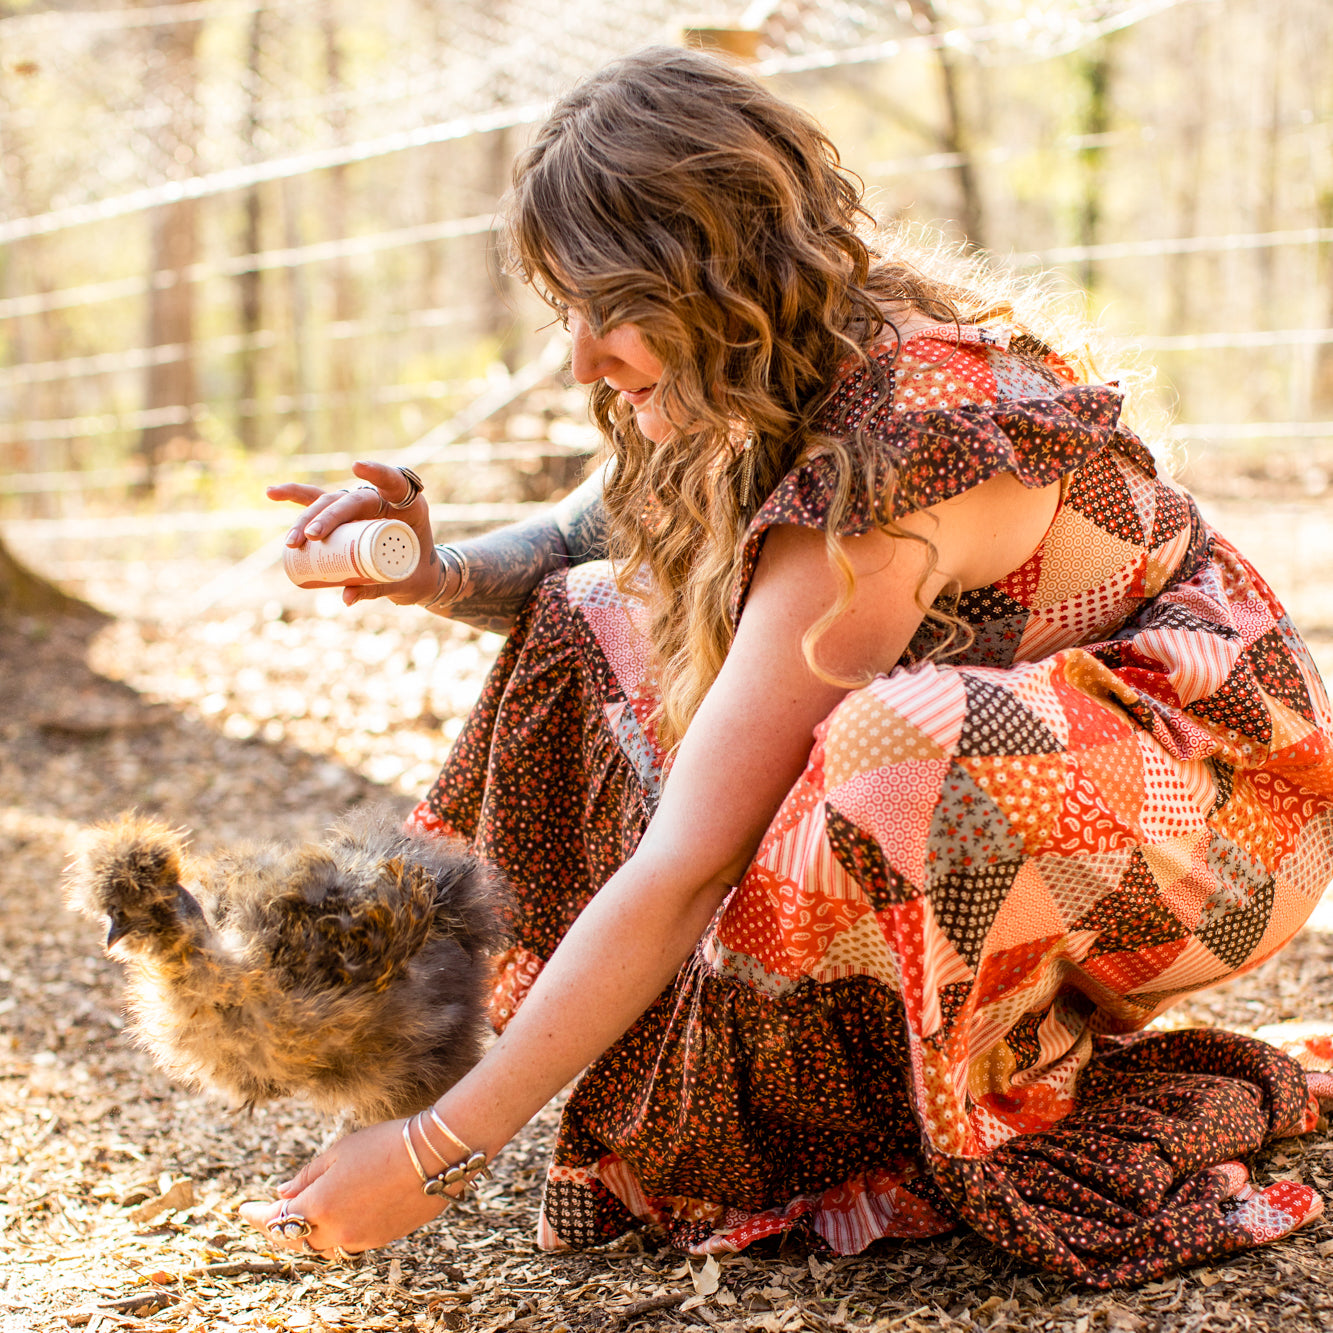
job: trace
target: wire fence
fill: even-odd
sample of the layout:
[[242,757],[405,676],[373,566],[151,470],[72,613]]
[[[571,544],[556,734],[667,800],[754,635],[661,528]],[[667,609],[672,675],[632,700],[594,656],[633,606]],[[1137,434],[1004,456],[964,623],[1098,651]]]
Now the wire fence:
[[861,176],[882,219],[930,222],[981,245],[1019,274],[1051,268],[1090,292],[1089,313],[1157,363],[1176,419],[1168,434],[1198,450],[1320,449],[1333,444],[1333,15],[1325,0],[1040,0],[715,0],[706,7],[674,0],[551,6],[543,0],[387,0],[372,9],[343,0],[191,0],[140,7],[37,6],[0,24],[0,535],[56,545],[92,515],[119,541],[207,530],[253,544],[258,485],[275,476],[337,477],[356,456],[405,457],[427,439],[441,522],[484,521],[569,486],[595,443],[579,402],[548,358],[543,309],[502,274],[497,253],[497,211],[513,157],[556,94],[611,57],[650,43],[687,41],[724,51],[818,116]]

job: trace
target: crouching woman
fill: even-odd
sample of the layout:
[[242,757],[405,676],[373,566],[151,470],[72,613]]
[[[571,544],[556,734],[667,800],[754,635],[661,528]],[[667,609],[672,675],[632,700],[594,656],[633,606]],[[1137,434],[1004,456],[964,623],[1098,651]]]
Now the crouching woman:
[[[1252,1193],[1240,1159],[1272,1136],[1312,1128],[1316,1109],[1304,1071],[1271,1046],[1224,1031],[1144,1032],[1173,1001],[1267,960],[1299,929],[1333,872],[1333,781],[1328,700],[1306,650],[1269,588],[1121,422],[1121,394],[1082,371],[1077,348],[979,279],[934,280],[864,233],[858,190],[815,125],[744,75],[697,54],[654,50],[616,63],[567,95],[517,165],[507,224],[517,268],[565,319],[608,461],[548,518],[435,551],[410,580],[367,591],[509,633],[492,676],[414,824],[473,842],[514,884],[513,946],[498,962],[491,1014],[502,1034],[480,1063],[423,1117],[365,1129],[315,1159],[251,1220],[300,1216],[317,1250],[378,1246],[433,1217],[444,1201],[420,1180],[488,1159],[571,1079],[539,1222],[545,1247],[590,1246],[647,1226],[694,1253],[729,1251],[782,1230],[812,1230],[844,1254],[885,1236],[935,1236],[963,1222],[1021,1258],[1094,1286],[1136,1281],[1281,1236],[1319,1214],[1323,1201],[1299,1184]],[[366,463],[362,489],[330,493],[290,484],[271,493],[304,506],[292,544],[398,505],[430,549],[428,508],[412,475]]]

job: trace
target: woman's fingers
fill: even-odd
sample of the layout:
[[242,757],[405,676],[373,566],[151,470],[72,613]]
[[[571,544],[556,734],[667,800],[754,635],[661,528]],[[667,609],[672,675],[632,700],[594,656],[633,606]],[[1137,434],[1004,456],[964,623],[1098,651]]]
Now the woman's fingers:
[[[270,1223],[276,1220],[281,1211],[282,1201],[274,1203],[262,1202],[247,1202],[242,1204],[239,1211],[244,1220],[257,1229],[267,1231]],[[280,1239],[273,1235],[275,1243]]]
[[333,493],[332,503],[320,509],[305,521],[305,532],[308,537],[317,539],[325,536],[343,523],[382,516],[383,504],[379,491],[366,487],[356,487],[344,491]]
[[269,488],[269,498],[289,498],[306,503],[306,508],[287,535],[286,545],[298,547],[307,539],[320,539],[344,523],[378,516],[382,507],[379,494],[376,490],[361,487],[322,492],[316,488],[300,487],[313,498],[282,497],[275,494],[280,488]]
[[400,467],[368,461],[358,461],[351,466],[354,475],[376,487],[389,503],[395,505],[403,503],[413,492],[413,487]]
[[278,1186],[277,1191],[279,1198],[276,1203],[250,1202],[241,1205],[240,1213],[254,1227],[267,1230],[269,1225],[285,1212],[289,1215],[301,1215],[298,1208],[293,1207],[291,1200],[308,1188],[329,1169],[332,1160],[322,1153],[304,1165],[296,1176]]
[[[274,1247],[300,1250],[304,1242],[320,1253],[336,1252],[338,1246],[353,1252],[384,1245],[438,1215],[446,1201],[423,1193],[401,1142],[401,1121],[372,1126],[338,1142],[283,1186],[277,1203],[246,1203],[240,1213],[252,1225],[267,1232]],[[281,1218],[290,1224],[286,1232],[274,1226]]]
[[304,1165],[294,1178],[278,1186],[279,1198],[291,1198],[305,1190],[328,1169],[329,1163],[322,1153]]
[[319,487],[303,483],[290,482],[266,487],[266,496],[271,500],[279,502],[289,502],[308,505],[321,497],[325,493]]
[[[419,481],[415,485],[399,467],[370,462],[356,462],[352,470],[362,481],[370,484],[331,494],[336,497],[326,513],[322,508],[306,518],[304,531],[310,538],[321,538],[341,524],[352,520],[390,516],[423,523],[429,531],[429,507],[422,498]],[[410,500],[416,500],[415,504],[405,504]]]
[[437,581],[429,556],[433,543],[429,504],[423,495],[420,480],[397,466],[358,460],[352,468],[361,485],[327,492],[309,484],[290,482],[266,488],[269,499],[306,506],[286,535],[285,542],[289,548],[301,548],[308,540],[322,541],[342,525],[353,521],[391,517],[406,522],[413,528],[425,557],[406,579],[388,583],[342,584],[341,580],[330,583],[302,581],[304,587],[343,586],[343,602],[349,606],[363,600],[387,597],[399,604],[417,604],[432,592]]
[[[306,507],[286,536],[286,545],[295,547],[301,545],[306,538],[309,525],[315,517],[339,502],[348,493],[344,488],[326,493],[317,487],[299,483],[287,483],[266,488],[266,497],[274,501],[302,504]],[[346,516],[338,521],[347,521]]]
[[326,491],[305,483],[289,482],[267,487],[266,494],[270,500],[305,505],[305,511],[296,521],[287,535],[286,545],[299,548],[307,539],[321,539],[346,522],[385,516],[386,505],[402,501],[412,494],[412,486],[398,467],[359,461],[353,467],[354,474],[370,485]]
[[350,607],[364,600],[370,600],[385,597],[391,597],[399,588],[400,584],[393,584],[371,583],[362,585],[345,585],[342,590],[342,600],[345,605]]
[[[313,1239],[318,1222],[293,1201],[319,1179],[329,1168],[332,1159],[320,1155],[309,1162],[290,1180],[277,1187],[278,1198],[277,1202],[248,1202],[241,1205],[240,1214],[250,1225],[267,1232],[275,1247],[292,1249],[300,1253],[306,1242],[305,1237],[296,1234],[285,1235],[273,1225],[283,1219],[293,1223],[304,1223],[311,1238],[312,1248],[320,1248]],[[298,1226],[294,1229],[299,1232],[304,1227]]]

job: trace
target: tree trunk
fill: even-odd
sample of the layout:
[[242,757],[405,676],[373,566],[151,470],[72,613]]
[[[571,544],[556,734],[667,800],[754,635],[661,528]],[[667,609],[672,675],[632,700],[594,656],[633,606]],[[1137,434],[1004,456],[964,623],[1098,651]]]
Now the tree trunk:
[[[329,370],[327,386],[331,393],[332,409],[322,415],[327,435],[323,447],[351,450],[359,435],[362,411],[354,396],[358,378],[354,344],[346,338],[328,340],[325,354]],[[324,0],[321,17],[324,41],[326,89],[331,104],[330,119],[335,143],[344,144],[348,138],[347,112],[337,99],[346,92],[346,86],[337,0]],[[349,196],[348,167],[340,164],[325,172],[327,187],[326,234],[334,242],[348,237]],[[356,318],[357,306],[353,275],[347,258],[331,260],[332,317],[335,324],[342,324]]]
[[[1172,162],[1173,198],[1162,211],[1164,217],[1172,204],[1175,215],[1174,233],[1182,238],[1198,235],[1202,207],[1208,132],[1212,113],[1209,105],[1210,81],[1199,76],[1190,85],[1191,96],[1182,96]],[[1195,311],[1194,294],[1203,287],[1203,258],[1180,252],[1167,258],[1167,332],[1189,333]],[[1194,63],[1195,69],[1207,68],[1206,40],[1209,16],[1186,12],[1182,14],[1180,37],[1183,48],[1175,58]],[[1179,411],[1189,412],[1182,396]]]
[[[286,268],[286,283],[288,295],[292,357],[290,389],[293,402],[292,418],[300,427],[300,448],[304,451],[314,448],[317,439],[312,403],[314,373],[310,342],[311,329],[309,287],[309,276],[305,267],[297,261]],[[301,213],[303,202],[302,193],[303,177],[287,177],[280,184],[283,209],[284,244],[290,251],[300,250],[305,240]]]
[[[957,222],[967,242],[977,248],[985,248],[984,213],[971,133],[962,105],[959,67],[952,51],[942,43],[935,47],[940,80],[944,119],[940,136],[941,148],[955,159],[954,173],[958,188]],[[920,31],[938,35],[945,30],[932,0],[908,0]]]
[[[1326,419],[1333,415],[1333,344],[1323,343],[1315,349],[1310,408],[1311,414],[1317,419]],[[1333,325],[1333,246],[1326,245],[1321,248],[1323,255],[1324,282],[1327,293],[1325,326]],[[1319,225],[1324,228],[1333,227],[1333,191],[1321,199]]]
[[103,613],[85,602],[68,594],[30,570],[12,554],[0,538],[0,620],[21,616],[52,616],[105,617]]
[[168,442],[189,430],[196,389],[193,349],[194,292],[185,272],[197,257],[197,200],[183,200],[160,207],[154,220],[151,270],[173,272],[175,280],[165,287],[154,286],[149,297],[148,346],[161,352],[162,360],[147,367],[145,385],[145,408],[162,419],[144,427],[139,448],[150,477],[164,457]]
[[[162,350],[160,363],[149,363],[145,380],[145,408],[156,416],[143,430],[139,449],[151,477],[170,440],[189,430],[196,393],[193,344],[194,290],[187,271],[198,257],[198,202],[186,199],[158,207],[153,224],[151,271],[174,273],[174,281],[149,291],[148,346]],[[171,124],[160,145],[176,161],[192,162],[198,139],[196,50],[201,26],[198,21],[163,25],[153,38],[162,56],[162,100],[174,108]]]
[[[245,449],[256,449],[259,441],[258,401],[260,392],[259,369],[261,352],[254,344],[263,321],[263,275],[258,269],[252,269],[237,275],[237,285],[242,343],[238,361],[236,433]],[[248,81],[244,140],[245,158],[251,164],[259,158],[258,136],[262,123],[261,71],[260,66],[264,36],[264,9],[257,8],[251,18],[248,37],[247,65]],[[262,247],[263,200],[260,187],[252,184],[244,194],[244,224],[241,243],[247,256],[258,254]]]
[[[0,69],[0,154],[3,158],[7,192],[16,216],[31,216],[50,208],[49,194],[34,185],[31,167],[41,157],[34,128],[14,113],[18,100],[10,96],[10,84],[22,76]],[[52,279],[60,265],[49,256],[49,237],[32,236],[6,246],[0,260],[3,271],[0,289],[5,297],[44,295],[60,284]],[[7,361],[11,367],[57,360],[65,353],[59,317],[50,309],[11,317],[7,322]],[[14,421],[38,425],[70,416],[65,378],[23,382],[21,378],[11,406]],[[40,431],[23,435],[0,452],[0,465],[11,472],[68,468],[73,458],[70,440],[42,438]],[[51,516],[59,511],[55,496],[41,495],[35,498],[33,512]]]
[[[504,271],[500,262],[496,235],[484,233],[479,239],[484,249],[485,271],[489,278],[489,289],[484,296],[483,335],[493,342],[497,355],[511,373],[517,368],[521,360],[516,328],[512,289],[513,281]],[[497,213],[500,200],[507,188],[514,149],[511,131],[503,128],[493,131],[487,138],[487,192],[493,200]]]
[[[1113,68],[1111,38],[1104,38],[1079,65],[1079,74],[1084,87],[1084,97],[1079,158],[1081,169],[1081,196],[1077,221],[1078,244],[1087,247],[1097,245],[1102,223],[1105,158],[1104,136],[1109,132],[1113,108],[1110,87]],[[1095,260],[1084,257],[1081,270],[1082,287],[1089,293],[1097,286],[1098,268]]]

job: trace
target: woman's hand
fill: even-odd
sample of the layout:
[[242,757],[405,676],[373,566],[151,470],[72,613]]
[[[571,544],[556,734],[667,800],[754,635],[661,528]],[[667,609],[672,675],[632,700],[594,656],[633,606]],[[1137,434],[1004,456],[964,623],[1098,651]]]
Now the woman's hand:
[[[338,1141],[306,1165],[293,1180],[278,1187],[279,1203],[244,1203],[240,1214],[253,1226],[264,1231],[286,1205],[288,1216],[304,1218],[312,1229],[304,1244],[330,1257],[339,1249],[352,1253],[380,1247],[404,1235],[437,1216],[447,1200],[424,1194],[402,1143],[402,1121],[391,1121],[372,1126]],[[269,1232],[273,1246],[302,1252],[303,1240],[286,1240]]]
[[343,586],[343,602],[349,606],[361,600],[386,596],[399,605],[419,604],[438,592],[440,572],[429,515],[429,503],[420,493],[401,511],[389,506],[406,498],[411,492],[411,485],[398,467],[370,462],[356,462],[352,470],[367,486],[326,492],[317,487],[299,483],[287,483],[267,488],[267,498],[305,505],[305,509],[287,535],[286,544],[294,548],[325,537],[344,522],[389,517],[408,523],[417,536],[423,556],[410,577],[396,582],[340,585],[336,584],[313,584],[308,586]]

